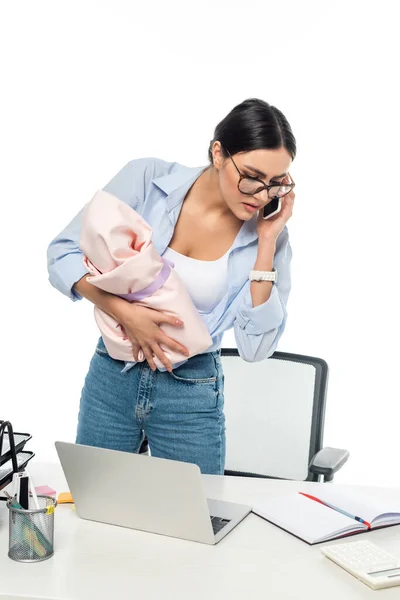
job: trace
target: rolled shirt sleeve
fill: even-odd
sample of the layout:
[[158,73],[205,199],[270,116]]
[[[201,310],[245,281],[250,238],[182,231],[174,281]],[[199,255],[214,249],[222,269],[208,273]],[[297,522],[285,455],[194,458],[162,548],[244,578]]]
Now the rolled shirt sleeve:
[[256,362],[267,358],[273,354],[284,331],[287,319],[287,312],[286,308],[291,285],[290,271],[292,254],[287,228],[285,226],[277,241],[274,262],[274,266],[278,271],[278,282],[272,286],[270,298],[264,303],[253,308],[250,287],[250,280],[247,284],[247,290],[238,309],[234,323],[234,333],[240,356],[248,362]]
[[64,229],[50,244],[47,251],[47,261],[49,280],[52,286],[68,297],[73,301],[80,300],[81,296],[74,291],[73,287],[75,283],[88,273],[83,261],[83,253],[79,247],[79,241],[83,208]]

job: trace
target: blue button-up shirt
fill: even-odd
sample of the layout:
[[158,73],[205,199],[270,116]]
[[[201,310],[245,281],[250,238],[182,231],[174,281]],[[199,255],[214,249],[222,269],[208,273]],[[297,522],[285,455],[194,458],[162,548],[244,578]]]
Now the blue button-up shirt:
[[[292,254],[286,226],[277,239],[274,266],[278,271],[278,282],[272,286],[270,298],[264,303],[256,307],[252,306],[249,275],[256,261],[258,240],[256,228],[256,215],[251,220],[244,222],[230,250],[228,261],[228,288],[224,296],[211,312],[201,315],[207,325],[214,344],[208,351],[220,348],[223,333],[233,327],[240,356],[246,361],[253,362],[267,358],[273,353],[284,330],[287,317],[286,306],[290,289],[290,263]],[[172,237],[184,199],[190,188],[206,167],[189,168],[177,163],[170,163],[156,158],[147,158],[130,161],[103,189],[114,195],[137,211],[153,229],[152,241],[161,255],[165,252]],[[79,247],[82,210],[50,244],[48,250],[48,267],[50,284],[75,301],[81,298],[72,288],[75,283],[88,272],[83,262],[83,254]]]

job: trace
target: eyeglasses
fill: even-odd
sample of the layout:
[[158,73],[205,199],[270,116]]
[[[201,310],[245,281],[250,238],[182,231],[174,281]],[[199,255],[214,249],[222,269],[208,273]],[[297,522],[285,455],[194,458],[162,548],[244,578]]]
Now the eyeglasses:
[[267,190],[268,198],[271,199],[277,197],[281,198],[288,194],[294,187],[295,185],[289,173],[285,180],[288,176],[292,182],[288,183],[274,184],[267,185],[261,180],[255,177],[251,177],[240,172],[236,164],[228,150],[225,148],[226,151],[233,163],[239,175],[238,190],[245,195],[253,195],[258,194],[264,190]]

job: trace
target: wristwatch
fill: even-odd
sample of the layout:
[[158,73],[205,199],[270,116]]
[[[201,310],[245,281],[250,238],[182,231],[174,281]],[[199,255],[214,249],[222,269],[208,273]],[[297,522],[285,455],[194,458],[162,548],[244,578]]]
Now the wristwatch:
[[250,271],[250,275],[249,277],[250,281],[270,281],[274,283],[276,283],[277,282],[278,274],[277,270],[273,267],[272,271],[260,271],[254,270]]

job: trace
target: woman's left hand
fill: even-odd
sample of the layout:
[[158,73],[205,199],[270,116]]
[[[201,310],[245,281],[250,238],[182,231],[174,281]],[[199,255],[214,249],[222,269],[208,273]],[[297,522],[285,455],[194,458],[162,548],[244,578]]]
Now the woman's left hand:
[[275,242],[289,219],[292,215],[295,196],[294,190],[282,198],[282,203],[281,210],[275,215],[266,220],[263,219],[263,209],[260,210],[257,223],[257,229],[259,240],[264,239]]

